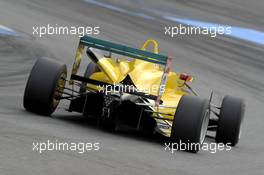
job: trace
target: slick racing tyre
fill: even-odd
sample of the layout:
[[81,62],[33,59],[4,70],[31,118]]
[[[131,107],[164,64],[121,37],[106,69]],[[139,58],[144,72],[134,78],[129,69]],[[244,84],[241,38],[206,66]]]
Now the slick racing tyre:
[[208,126],[209,120],[209,101],[192,96],[182,96],[182,97],[179,103],[176,111],[175,114],[172,126],[171,137],[171,142],[176,143],[177,143],[178,147],[178,150],[183,150],[194,153],[198,152],[204,141],[206,134]]
[[231,96],[225,96],[222,102],[219,118],[218,125],[216,133],[216,142],[221,143],[228,144],[228,142],[231,146],[235,146],[238,142],[240,138],[241,132],[241,124],[243,120],[244,112],[245,107],[244,102],[242,99],[233,97]]
[[32,69],[27,82],[24,94],[23,104],[25,109],[29,111],[43,115],[51,115],[54,111],[58,105],[64,89],[67,73],[66,65],[57,62],[51,59],[47,58],[39,58],[36,62]]

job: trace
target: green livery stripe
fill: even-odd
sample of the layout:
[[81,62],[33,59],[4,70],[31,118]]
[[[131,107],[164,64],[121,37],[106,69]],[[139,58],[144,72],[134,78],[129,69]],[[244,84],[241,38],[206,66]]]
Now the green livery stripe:
[[155,54],[151,52],[145,51],[138,49],[115,43],[104,40],[99,39],[88,36],[83,36],[80,40],[80,44],[90,47],[107,51],[118,54],[134,58],[150,62],[163,65],[166,65],[167,59],[169,57],[159,54]]

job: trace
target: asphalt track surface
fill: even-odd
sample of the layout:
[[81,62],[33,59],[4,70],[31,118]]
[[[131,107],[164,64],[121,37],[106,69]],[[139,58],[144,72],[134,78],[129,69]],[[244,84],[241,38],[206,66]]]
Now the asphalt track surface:
[[[161,18],[160,13],[166,12],[194,19],[249,28],[260,31],[264,29],[264,1],[260,0],[245,1],[247,0],[201,0],[159,1],[155,0],[143,1],[103,1],[131,12],[141,12],[155,17],[155,19],[148,19],[136,16],[82,1],[59,0],[55,1],[49,0],[0,0],[0,23],[18,32],[21,36],[12,36],[0,35],[0,161],[0,174],[79,174],[196,174],[263,174],[264,170],[263,138],[264,124],[263,116],[264,96],[264,46],[259,44],[230,37],[222,36],[211,38],[207,36],[187,36],[172,38],[164,35],[164,25],[177,25]],[[223,151],[213,154],[207,151],[202,151],[197,154],[192,154],[178,151],[173,154],[165,150],[161,139],[157,136],[122,133],[110,133],[100,128],[93,122],[75,113],[67,113],[63,108],[67,108],[68,102],[62,102],[52,117],[44,117],[26,112],[23,108],[22,101],[25,84],[31,68],[36,59],[43,56],[51,57],[67,64],[70,70],[78,40],[77,36],[46,36],[41,38],[32,35],[32,26],[43,25],[48,23],[72,26],[78,25],[82,26],[97,25],[101,27],[100,38],[108,39],[138,47],[148,38],[153,38],[159,41],[161,52],[176,56],[174,64],[174,70],[188,72],[196,76],[196,81],[192,84],[204,97],[208,98],[211,90],[215,91],[214,103],[219,103],[223,95],[230,94],[244,98],[247,106],[240,143],[230,151]],[[100,151],[81,154],[75,152],[57,151],[45,152],[41,154],[32,151],[32,143],[38,141],[47,141],[48,139],[69,142],[100,142]]]

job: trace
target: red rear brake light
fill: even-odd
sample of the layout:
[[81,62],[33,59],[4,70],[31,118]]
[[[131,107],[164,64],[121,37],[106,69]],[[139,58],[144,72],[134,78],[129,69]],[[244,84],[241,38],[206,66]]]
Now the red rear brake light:
[[191,81],[192,80],[192,76],[185,74],[180,74],[179,78],[184,81]]

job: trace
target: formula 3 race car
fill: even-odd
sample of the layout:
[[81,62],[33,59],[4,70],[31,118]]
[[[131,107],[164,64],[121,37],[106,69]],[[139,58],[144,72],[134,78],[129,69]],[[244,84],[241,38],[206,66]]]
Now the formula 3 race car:
[[[85,116],[95,118],[103,125],[110,129],[116,129],[124,127],[142,131],[157,132],[169,138],[172,143],[194,143],[185,151],[196,152],[200,150],[198,144],[202,144],[207,135],[207,131],[211,131],[215,133],[214,139],[218,143],[229,144],[234,147],[239,140],[245,105],[242,99],[230,96],[224,96],[221,107],[211,104],[212,93],[210,99],[203,99],[191,88],[190,84],[193,80],[193,77],[183,73],[178,73],[171,71],[172,58],[158,53],[158,43],[154,40],[147,40],[144,44],[141,49],[138,49],[115,43],[87,36],[80,38],[80,39],[70,77],[67,80],[67,74],[66,65],[59,63],[52,59],[46,58],[39,58],[32,69],[26,85],[24,96],[24,106],[26,110],[43,115],[51,115],[59,104],[60,100],[70,100],[69,112],[75,111],[81,113]],[[91,61],[88,65],[84,74],[81,77],[78,73],[84,50]],[[152,44],[153,52],[146,51]]]

